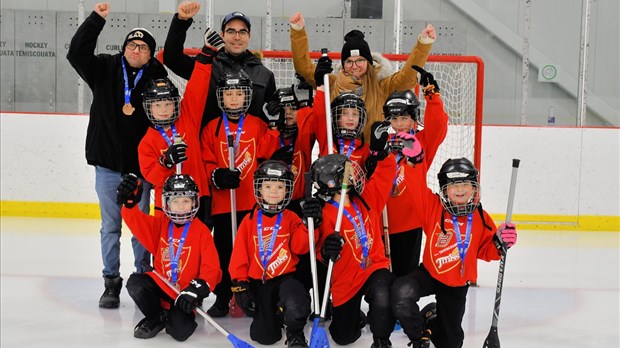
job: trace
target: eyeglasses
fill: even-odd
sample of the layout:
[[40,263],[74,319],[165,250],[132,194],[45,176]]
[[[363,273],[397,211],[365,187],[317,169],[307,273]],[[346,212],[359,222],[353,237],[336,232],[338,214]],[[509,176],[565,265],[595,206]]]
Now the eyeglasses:
[[354,64],[358,67],[362,67],[367,61],[367,60],[363,58],[360,58],[353,61],[354,60],[347,60],[344,62],[344,66],[348,68],[352,67]]
[[148,45],[146,44],[136,44],[135,42],[131,41],[127,43],[126,48],[130,50],[131,51],[136,50],[134,49],[139,48],[139,52],[144,53],[146,53],[150,51],[150,49]]
[[249,31],[245,29],[242,29],[238,31],[234,29],[227,29],[226,31],[225,29],[225,34],[231,36],[236,36],[237,34],[241,37],[244,38],[249,36]]

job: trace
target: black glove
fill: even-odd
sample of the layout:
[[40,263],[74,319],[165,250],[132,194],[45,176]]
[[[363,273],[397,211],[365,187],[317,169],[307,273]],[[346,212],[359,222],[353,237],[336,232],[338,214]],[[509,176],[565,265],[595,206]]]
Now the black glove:
[[225,46],[225,44],[223,40],[219,34],[214,30],[210,28],[207,28],[204,34],[204,42],[205,46],[211,46],[215,48],[217,50],[219,50]]
[[423,88],[425,95],[431,96],[436,93],[439,93],[440,89],[432,74],[428,72],[422,68],[416,65],[413,65],[412,68],[420,73],[420,84],[425,88]]
[[292,145],[286,145],[275,151],[274,152],[271,157],[272,160],[279,160],[284,162],[290,165],[292,164],[293,156],[293,149]]
[[211,180],[214,186],[219,189],[237,189],[240,185],[240,176],[241,172],[237,169],[233,170],[226,168],[216,168],[212,173]]
[[250,289],[250,285],[248,281],[232,281],[231,289],[235,297],[236,302],[241,308],[245,314],[249,317],[253,317],[255,312],[255,304],[253,294]]
[[321,224],[322,220],[322,210],[325,202],[317,198],[307,197],[300,203],[303,218],[303,222],[307,225],[307,218],[313,218],[314,226],[317,227]]
[[326,74],[330,74],[333,70],[332,65],[332,60],[327,56],[322,56],[318,61],[315,69],[314,76],[315,81],[317,87],[324,85],[324,80],[323,76]]
[[209,286],[205,280],[197,278],[192,280],[188,286],[180,292],[175,301],[174,305],[181,310],[187,314],[191,314],[200,303],[205,298],[210,294]]
[[205,64],[212,64],[214,59],[217,55],[217,51],[213,48],[209,46],[203,46],[201,53],[196,56],[196,58],[200,63]]
[[278,100],[275,99],[270,101],[266,104],[266,111],[267,111],[269,115],[273,116],[280,115],[282,108]]
[[314,88],[304,79],[304,77],[297,73],[295,73],[295,76],[296,78],[299,82],[297,86],[298,89],[302,89],[311,90]]
[[371,129],[371,136],[369,149],[370,151],[370,155],[378,160],[383,160],[388,154],[387,148],[388,130],[390,126],[390,121],[385,121],[381,122],[377,121],[372,124]]
[[340,251],[342,250],[343,240],[341,236],[335,232],[327,236],[321,248],[321,255],[324,261],[331,260],[334,262],[340,257]]
[[121,182],[117,188],[117,204],[124,204],[127,208],[131,208],[135,206],[141,200],[141,196],[143,192],[142,184],[136,175],[131,172],[123,177]]
[[186,152],[187,150],[187,145],[184,143],[177,143],[179,144],[174,144],[169,147],[164,154],[160,158],[160,163],[164,166],[169,169],[175,165],[184,161],[188,159]]

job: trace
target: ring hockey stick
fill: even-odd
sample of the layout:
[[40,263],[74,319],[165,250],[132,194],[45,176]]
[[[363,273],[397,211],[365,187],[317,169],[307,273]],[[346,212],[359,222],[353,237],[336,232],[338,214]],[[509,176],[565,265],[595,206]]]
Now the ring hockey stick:
[[[230,189],[231,218],[232,236],[232,245],[234,246],[236,236],[237,232],[236,199],[236,189]],[[231,134],[227,136],[227,140],[229,163],[229,169],[234,171],[235,167],[235,157],[234,140],[234,136]],[[241,317],[244,315],[243,311],[236,303],[234,295],[229,302],[229,315],[236,318]]]

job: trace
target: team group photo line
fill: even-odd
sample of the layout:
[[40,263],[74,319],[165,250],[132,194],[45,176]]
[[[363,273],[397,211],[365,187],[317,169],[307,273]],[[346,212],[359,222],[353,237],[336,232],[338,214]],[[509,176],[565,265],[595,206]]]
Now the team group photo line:
[[[466,157],[444,159],[436,176],[427,180],[428,171],[449,129],[440,85],[424,67],[438,34],[430,23],[425,26],[400,69],[381,54],[372,50],[361,30],[352,30],[344,36],[341,53],[323,50],[319,60],[311,59],[304,17],[299,11],[289,18],[290,43],[296,83],[277,87],[273,72],[264,65],[261,54],[247,50],[253,36],[251,19],[239,11],[225,15],[220,27],[207,28],[198,55],[187,55],[186,36],[201,7],[200,2],[180,2],[164,38],[156,38],[145,28],[136,28],[127,33],[118,54],[95,54],[97,43],[111,9],[109,3],[97,3],[73,35],[66,59],[92,91],[85,147],[86,161],[95,168],[95,188],[100,209],[104,290],[98,307],[118,311],[123,285],[144,318],[137,323],[132,335],[140,340],[154,338],[163,330],[176,341],[186,341],[198,327],[196,316],[201,316],[238,347],[252,347],[220,326],[214,318],[250,316],[249,338],[258,344],[294,347],[329,347],[331,341],[339,345],[354,345],[367,325],[372,335],[372,348],[392,347],[390,336],[396,328],[403,331],[412,347],[461,347],[465,338],[462,324],[469,287],[476,284],[478,259],[500,262],[500,273],[507,250],[517,242],[517,228],[510,220],[511,202],[505,222],[497,225],[482,207],[478,168]],[[120,273],[120,238],[123,221],[131,232],[135,271],[124,279]],[[492,326],[485,346],[499,347],[496,326]],[[157,41],[164,40],[163,63],[156,58]],[[202,303],[208,296],[216,297],[210,308],[203,310]],[[419,300],[432,295],[435,300],[420,309]],[[187,81],[180,87],[169,72]],[[511,193],[519,160],[514,160]],[[438,193],[428,187],[438,183]],[[421,116],[421,100],[426,105]]]

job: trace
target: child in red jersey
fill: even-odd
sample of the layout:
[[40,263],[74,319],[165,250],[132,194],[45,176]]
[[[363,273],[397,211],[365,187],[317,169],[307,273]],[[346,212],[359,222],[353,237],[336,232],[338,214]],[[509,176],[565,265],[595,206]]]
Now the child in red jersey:
[[[462,347],[464,334],[461,326],[469,283],[477,278],[477,259],[488,261],[500,259],[499,247],[505,242],[508,248],[516,243],[517,232],[514,224],[501,224],[499,230],[480,204],[480,193],[478,181],[478,171],[467,158],[446,160],[438,174],[440,194],[434,194],[425,184],[425,173],[419,173],[406,177],[412,190],[413,197],[418,204],[414,205],[414,213],[420,217],[426,238],[422,264],[412,272],[395,280],[392,289],[392,307],[395,315],[415,348],[429,346],[431,339],[435,346],[439,348]],[[417,304],[420,298],[435,293],[436,309],[421,312]]]
[[202,115],[209,86],[212,58],[208,49],[197,56],[194,72],[187,85],[182,101],[181,102],[177,87],[167,78],[152,80],[148,82],[142,94],[144,109],[152,125],[140,142],[138,149],[140,169],[146,180],[153,184],[155,191],[155,212],[161,212],[162,186],[169,176],[176,173],[177,165],[181,165],[181,172],[194,178],[201,194],[200,201],[201,211],[196,215],[200,220],[206,223],[208,219],[208,210],[210,206],[210,197],[207,177],[202,160],[199,136]]
[[302,284],[293,277],[299,254],[308,253],[309,248],[307,230],[301,219],[293,212],[285,209],[292,197],[293,173],[283,161],[267,160],[261,164],[254,173],[254,194],[258,205],[241,222],[235,241],[229,268],[234,295],[237,303],[253,319],[250,329],[250,338],[266,346],[281,340],[283,325],[286,330],[288,347],[307,347],[303,330],[310,311],[310,299]]
[[163,329],[177,341],[185,341],[191,336],[197,327],[194,310],[220,281],[221,274],[217,252],[209,229],[201,221],[194,219],[198,209],[198,187],[188,175],[172,175],[163,186],[163,210],[165,214],[154,216],[147,215],[134,207],[141,198],[142,185],[134,174],[128,174],[118,186],[117,202],[124,205],[121,211],[124,220],[134,235],[154,257],[154,271],[166,278],[180,290],[179,296],[153,272],[135,273],[130,276],[126,286],[129,294],[145,317],[137,325],[134,330],[134,337],[146,339],[154,337]]
[[[232,294],[228,267],[233,246],[233,233],[230,190],[235,189],[237,223],[252,210],[254,204],[253,195],[252,176],[261,159],[268,159],[279,146],[279,132],[268,128],[267,124],[258,117],[246,113],[252,99],[252,82],[247,74],[242,70],[236,71],[225,71],[218,83],[216,93],[222,114],[220,118],[211,120],[203,130],[201,136],[201,144],[203,160],[210,183],[212,199],[211,211],[214,230],[214,240],[217,247],[223,274],[222,281],[215,291],[217,299],[207,313],[213,317],[222,317],[227,315]],[[230,170],[228,142],[230,137],[233,141],[234,170]]]
[[[361,317],[360,309],[362,298],[369,304],[368,321],[374,342],[372,347],[380,348],[392,347],[389,338],[394,328],[395,320],[390,307],[390,287],[394,278],[389,269],[389,261],[385,255],[382,239],[381,214],[388,198],[395,169],[395,162],[392,155],[382,156],[372,177],[365,183],[365,175],[359,166],[340,153],[321,157],[312,164],[311,169],[312,178],[317,189],[316,196],[326,201],[321,213],[320,238],[318,245],[318,255],[323,262],[334,261],[331,283],[331,291],[333,304],[332,319],[329,329],[332,338],[337,344],[346,345],[355,342],[361,335],[360,321]],[[338,212],[341,188],[346,162],[352,162],[351,185],[345,197],[344,213],[339,234],[334,233]],[[382,138],[384,145],[387,140],[387,127],[382,127]],[[373,133],[377,132],[377,127],[373,127]]]
[[[405,275],[412,271],[419,265],[423,232],[419,216],[413,213],[413,206],[418,203],[412,196],[411,188],[407,186],[406,176],[410,176],[412,171],[419,171],[421,177],[425,178],[437,151],[446,136],[448,127],[448,116],[445,112],[437,83],[431,74],[416,66],[415,69],[421,73],[420,85],[424,86],[424,93],[426,100],[426,105],[423,130],[418,130],[420,102],[412,91],[394,92],[388,98],[383,108],[385,119],[389,121],[395,133],[404,133],[403,137],[419,150],[412,155],[408,156],[403,155],[403,139],[394,134],[389,142],[390,149],[396,158],[397,166],[397,172],[393,182],[393,187],[387,206],[391,262],[394,275],[398,277]],[[426,187],[426,179],[423,185]]]

